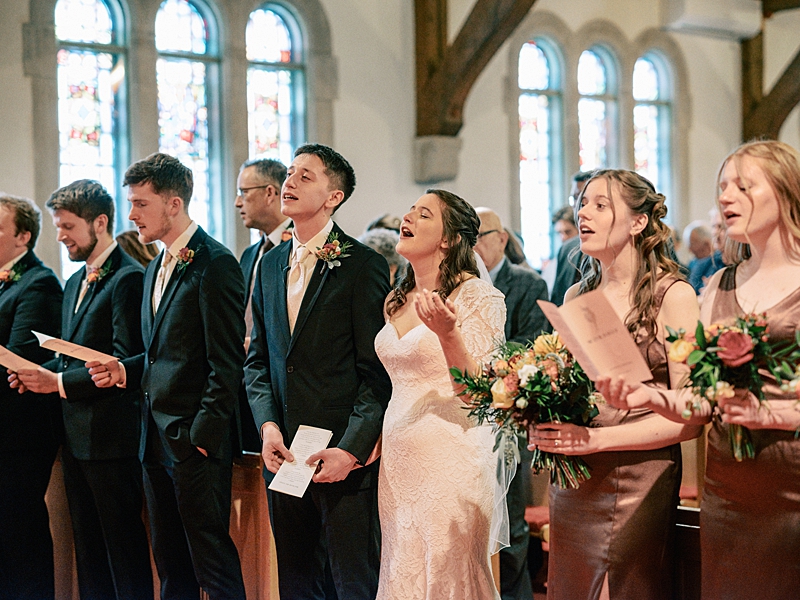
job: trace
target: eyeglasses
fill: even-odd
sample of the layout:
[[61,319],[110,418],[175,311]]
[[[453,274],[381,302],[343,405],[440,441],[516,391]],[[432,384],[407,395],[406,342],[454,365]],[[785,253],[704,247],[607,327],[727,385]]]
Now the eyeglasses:
[[270,187],[269,183],[268,185],[254,186],[246,188],[238,188],[238,196],[242,196],[242,197],[248,192],[255,189],[264,189],[268,187]]
[[483,232],[478,233],[477,237],[480,239],[489,234],[499,232],[499,230],[495,229],[494,230],[490,230]]

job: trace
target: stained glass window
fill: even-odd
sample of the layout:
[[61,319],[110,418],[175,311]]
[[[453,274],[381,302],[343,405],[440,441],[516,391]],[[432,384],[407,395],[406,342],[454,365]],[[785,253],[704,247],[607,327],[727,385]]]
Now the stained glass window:
[[156,65],[160,135],[159,140],[160,151],[174,156],[193,171],[194,191],[189,207],[190,216],[213,237],[221,233],[219,219],[214,217],[219,208],[211,204],[212,193],[211,176],[212,159],[210,109],[212,88],[208,84],[216,75],[216,58],[211,51],[210,23],[195,3],[184,0],[165,0],[158,11],[155,26],[156,36],[155,41],[159,56]]
[[633,112],[634,130],[634,150],[635,170],[653,183],[657,190],[666,194],[670,198],[667,174],[670,160],[669,152],[670,106],[663,83],[664,77],[656,60],[649,57],[642,57],[636,61],[633,74],[633,95],[635,103]]
[[299,29],[288,14],[277,6],[269,4],[252,12],[246,30],[246,47],[248,62],[247,87],[249,158],[276,158],[288,165],[299,140],[303,138],[303,107],[304,68],[300,50],[302,46]]
[[586,50],[580,55],[577,74],[579,98],[578,111],[580,169],[586,171],[609,166],[611,160],[609,156],[613,97],[610,92],[608,67],[598,51]]
[[518,104],[519,127],[520,175],[520,205],[521,231],[527,256],[534,267],[540,267],[543,259],[549,257],[553,251],[550,227],[550,214],[555,202],[553,184],[554,173],[553,140],[554,121],[561,95],[554,84],[554,66],[548,57],[542,42],[530,41],[522,45],[519,55],[518,84],[520,89]]
[[[122,27],[118,17],[109,4],[101,0],[58,0],[54,13],[57,42],[57,68],[59,151],[59,186],[66,185],[78,179],[88,178],[100,181],[114,197],[120,198],[120,169],[124,167],[120,120],[125,78],[124,49],[120,42]],[[62,276],[66,278],[79,268],[81,264],[71,262],[63,245],[61,251]],[[117,227],[127,221],[118,209]]]

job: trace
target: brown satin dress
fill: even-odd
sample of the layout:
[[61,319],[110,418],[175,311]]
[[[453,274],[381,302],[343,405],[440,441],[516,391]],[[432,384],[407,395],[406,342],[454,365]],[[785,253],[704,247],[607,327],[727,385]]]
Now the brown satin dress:
[[[701,508],[702,587],[704,600],[732,600],[736,599],[793,600],[800,598],[800,442],[792,431],[751,430],[756,455],[755,459],[736,462],[731,453],[727,426],[715,415],[709,435],[704,493]],[[792,339],[800,321],[800,287],[767,312],[772,340]],[[713,323],[727,323],[744,314],[735,295],[735,267],[726,267],[714,300],[711,318]],[[767,398],[781,398],[780,389],[769,384],[765,389]]]
[[[673,525],[677,508],[681,475],[680,444],[675,444],[657,450],[604,452],[583,456],[591,470],[591,478],[574,491],[550,486],[550,551],[548,573],[548,600],[593,600],[600,596],[604,580],[608,573],[610,600],[670,600],[671,594]],[[640,330],[635,341],[653,374],[652,387],[669,388],[666,350],[663,345]],[[592,427],[609,427],[658,417],[650,411],[643,409],[624,411],[602,404],[598,415],[593,422]],[[655,302],[659,309],[668,288],[678,280],[666,277],[658,285]]]

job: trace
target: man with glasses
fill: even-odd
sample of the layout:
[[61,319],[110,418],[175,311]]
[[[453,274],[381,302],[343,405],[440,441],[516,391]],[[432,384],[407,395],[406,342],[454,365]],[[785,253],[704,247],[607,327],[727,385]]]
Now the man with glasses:
[[[256,267],[265,253],[286,239],[291,239],[291,220],[283,216],[281,212],[280,192],[288,170],[281,162],[271,159],[255,159],[245,162],[241,167],[237,182],[237,194],[235,200],[235,205],[246,227],[260,231],[260,237],[258,241],[245,249],[239,260],[246,286],[245,335],[245,345],[249,347],[250,333],[253,324],[251,300],[257,273]],[[258,453],[261,449],[261,441],[252,416],[244,385],[241,386],[239,397],[239,407],[241,418],[241,450]]]
[[[548,300],[547,286],[543,279],[532,269],[513,264],[504,256],[509,237],[496,213],[488,208],[475,208],[480,220],[478,239],[475,250],[483,260],[490,274],[493,283],[505,296],[506,310],[505,340],[527,344],[550,326],[538,305],[537,300]],[[527,568],[529,529],[524,517],[530,488],[530,467],[532,456],[526,447],[526,441],[520,440],[521,462],[507,492],[510,536],[510,546],[500,551],[500,572],[501,594],[503,600],[531,599],[532,595],[531,583]]]

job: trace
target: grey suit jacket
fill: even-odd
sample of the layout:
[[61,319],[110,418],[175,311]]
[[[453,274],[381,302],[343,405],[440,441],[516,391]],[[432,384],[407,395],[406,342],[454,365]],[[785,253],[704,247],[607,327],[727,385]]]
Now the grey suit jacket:
[[547,284],[536,272],[513,264],[507,259],[500,270],[494,283],[495,287],[504,294],[507,312],[505,331],[506,340],[518,342],[524,344],[535,339],[543,331],[548,331],[550,327],[536,300],[548,300]]

